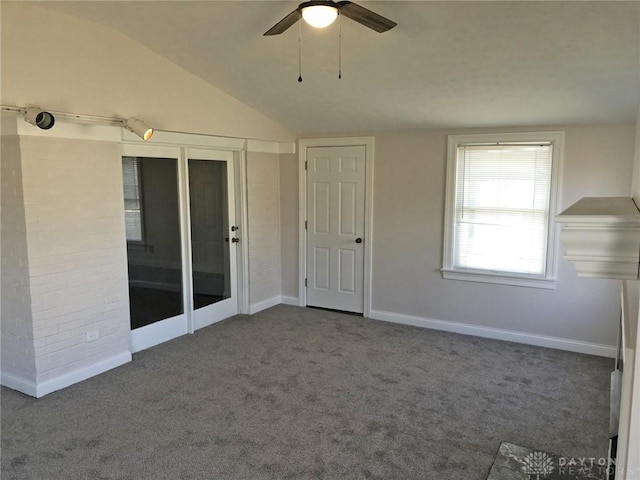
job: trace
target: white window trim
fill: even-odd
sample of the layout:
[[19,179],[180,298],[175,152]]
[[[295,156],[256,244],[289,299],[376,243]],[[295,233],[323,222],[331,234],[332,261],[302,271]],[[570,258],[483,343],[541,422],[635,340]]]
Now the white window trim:
[[[564,151],[564,131],[543,131],[537,132],[453,135],[448,136],[446,193],[445,206],[443,260],[442,274],[444,279],[459,280],[537,288],[554,289],[556,285],[557,270],[558,236],[556,224],[554,220],[560,203],[560,192]],[[545,275],[541,276],[483,270],[456,268],[453,264],[454,251],[453,246],[455,214],[455,200],[457,153],[459,145],[470,144],[530,143],[534,142],[551,142],[553,146],[551,181],[551,190],[549,208],[546,271]]]

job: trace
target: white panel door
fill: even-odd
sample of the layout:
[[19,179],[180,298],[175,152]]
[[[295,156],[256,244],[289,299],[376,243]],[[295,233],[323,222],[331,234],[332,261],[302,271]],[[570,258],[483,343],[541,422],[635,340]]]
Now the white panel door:
[[353,312],[362,313],[364,306],[364,237],[366,146],[342,146],[338,147],[307,147],[307,305]]

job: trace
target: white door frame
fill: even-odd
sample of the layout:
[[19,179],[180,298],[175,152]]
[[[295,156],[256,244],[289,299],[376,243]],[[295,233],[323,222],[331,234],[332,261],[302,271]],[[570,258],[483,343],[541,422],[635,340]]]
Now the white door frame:
[[176,159],[176,175],[178,195],[178,224],[181,249],[181,274],[183,313],[130,331],[129,342],[130,351],[134,353],[151,347],[188,333],[192,331],[192,321],[189,307],[190,292],[187,271],[189,260],[184,253],[184,218],[186,193],[184,189],[184,177],[185,171],[181,163],[182,153],[181,148],[174,146],[134,144],[122,144],[121,156],[128,156],[152,158],[165,158]]
[[[191,316],[189,323],[189,333],[193,333],[198,329],[205,327],[239,313],[240,303],[238,296],[239,287],[238,257],[240,257],[241,245],[237,243],[235,248],[230,251],[231,272],[236,273],[230,277],[236,279],[231,285],[231,298],[200,308],[211,310],[215,309],[216,314],[212,317],[204,316],[198,313],[193,302],[194,287],[193,282],[193,264],[189,263],[192,275],[188,277],[189,301],[189,312]],[[234,211],[229,213],[229,226],[239,226],[236,203],[237,197],[235,190],[237,182],[235,178],[234,155],[231,151],[196,148],[185,148],[184,153],[184,160],[183,165],[186,190],[189,190],[189,174],[188,163],[190,159],[199,160],[224,161],[228,167],[227,172],[229,196],[234,202]],[[193,262],[193,257],[191,233],[191,208],[186,208],[184,217],[183,232],[185,248],[183,252],[187,254],[189,262]],[[184,204],[189,205],[190,192],[185,192]],[[233,236],[231,232],[227,231],[229,238]]]
[[[239,235],[241,240],[238,245],[239,249],[237,257],[238,287],[238,309],[240,314],[249,314],[249,266],[248,247],[249,243],[248,222],[247,179],[247,151],[250,146],[255,146],[256,142],[244,139],[191,133],[162,131],[155,131],[150,141],[144,141],[134,134],[123,128],[118,128],[121,134],[121,145],[123,149],[127,145],[137,145],[142,147],[159,146],[168,146],[180,148],[200,148],[218,150],[225,150],[233,152],[236,184],[235,192],[236,196],[236,222],[241,228]],[[266,142],[257,142],[261,147]]]
[[364,298],[363,315],[369,318],[371,309],[372,272],[372,235],[373,211],[374,137],[345,137],[339,138],[299,139],[299,272],[299,306],[307,306],[307,301],[305,281],[307,277],[307,231],[304,224],[307,219],[307,178],[305,165],[307,161],[307,148],[316,147],[365,146],[365,189],[364,242],[364,261],[363,294]]
[[[187,157],[188,150],[228,151],[232,153],[231,165],[234,171],[235,185],[236,225],[240,227],[238,235],[240,239],[236,249],[238,313],[243,314],[249,312],[248,297],[248,245],[246,177],[246,141],[234,139],[211,137],[203,135],[168,132],[155,132],[153,141],[143,142],[135,138],[127,138],[121,144],[121,155],[132,155],[144,157],[167,156],[178,159],[178,179],[180,210],[180,221],[182,248],[183,304],[185,305],[186,329],[183,333],[192,333],[203,325],[197,325],[188,305],[192,302],[191,284],[192,279],[188,277],[187,262],[191,262],[190,247],[187,218],[183,218],[187,211],[188,200],[184,186],[187,162],[181,160]],[[132,351],[140,351],[175,337],[176,328],[160,331],[158,336],[140,341],[136,341],[135,349],[130,336],[130,347]]]

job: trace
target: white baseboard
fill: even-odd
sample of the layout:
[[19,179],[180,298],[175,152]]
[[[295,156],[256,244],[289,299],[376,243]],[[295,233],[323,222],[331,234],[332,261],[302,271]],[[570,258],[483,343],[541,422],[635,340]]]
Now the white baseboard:
[[300,305],[298,297],[288,296],[282,295],[281,298],[281,302],[282,304],[298,306]]
[[281,303],[282,297],[278,295],[259,302],[254,303],[249,306],[248,314],[254,314],[272,307]]
[[52,379],[42,382],[37,385],[37,396],[38,398],[87,379],[105,372],[129,362],[133,359],[130,351],[125,351],[93,364],[73,371]]
[[2,385],[34,397],[38,398],[105,372],[122,365],[131,361],[132,357],[131,352],[125,351],[96,363],[64,374],[46,381],[35,383],[15,376],[2,371],[1,379]]
[[282,295],[278,295],[262,301],[254,303],[249,306],[249,314],[254,314],[266,309],[270,308],[276,305],[281,304],[292,305],[299,306],[299,301],[298,297],[288,296]]
[[26,379],[7,372],[2,371],[0,375],[0,381],[1,385],[9,388],[23,393],[36,398],[37,388],[35,382]]
[[462,334],[494,339],[575,352],[611,358],[615,358],[617,351],[617,347],[562,338],[545,336],[508,330],[426,318],[375,310],[371,310],[370,318],[377,320],[438,330]]

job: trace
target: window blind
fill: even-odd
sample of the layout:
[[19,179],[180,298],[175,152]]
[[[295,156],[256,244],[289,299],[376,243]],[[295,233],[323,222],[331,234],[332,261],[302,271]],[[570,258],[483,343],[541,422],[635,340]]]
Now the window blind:
[[142,217],[139,166],[138,158],[132,157],[123,157],[122,162],[125,217],[125,224],[127,241],[133,241],[142,242]]
[[459,268],[476,269],[532,275],[546,275],[547,243],[551,186],[552,162],[552,144],[542,144],[466,145],[458,147],[458,156],[456,182],[456,203],[454,231],[454,266]]

